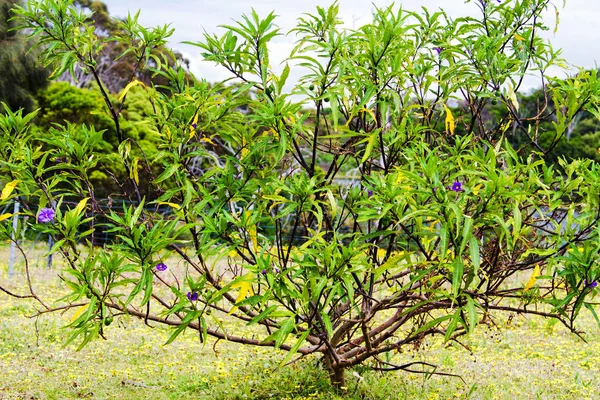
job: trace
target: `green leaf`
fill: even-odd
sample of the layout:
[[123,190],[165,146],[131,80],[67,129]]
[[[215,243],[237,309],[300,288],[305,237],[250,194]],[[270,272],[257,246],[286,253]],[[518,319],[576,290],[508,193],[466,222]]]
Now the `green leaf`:
[[326,331],[328,336],[326,337],[331,338],[333,335],[333,327],[330,319],[328,314],[323,312],[322,314],[321,312],[321,317],[325,326]]
[[281,345],[287,338],[295,326],[295,318],[292,316],[283,322],[280,328],[272,334],[267,337],[263,342],[268,342],[274,339],[275,343],[275,348],[278,349]]
[[584,305],[592,314],[597,323],[599,328],[600,328],[600,320],[594,308],[594,305],[593,305],[589,303],[585,302]]
[[286,63],[278,82],[278,90],[280,94],[282,91],[290,72],[290,69],[288,64]]
[[462,281],[464,267],[463,263],[461,259],[457,257],[454,261],[453,264],[452,287],[452,293],[455,298],[459,296],[458,295]]
[[520,237],[521,228],[522,224],[522,217],[521,212],[518,206],[519,205],[515,205],[513,212],[513,230],[512,245],[515,246]]
[[466,309],[468,317],[468,324],[469,334],[470,332],[471,334],[478,322],[478,317],[475,303],[473,299],[469,296],[467,294],[467,300]]
[[368,138],[367,144],[361,160],[361,164],[365,163],[369,158],[370,157],[374,147],[377,142],[379,135],[379,134],[378,130],[376,130],[372,132]]
[[167,345],[173,342],[177,337],[182,332],[187,328],[192,321],[196,319],[201,315],[200,311],[195,310],[187,313],[186,315],[179,325],[175,329],[174,331],[165,343]]
[[471,236],[469,240],[469,249],[472,265],[473,263],[473,272],[476,276],[479,268],[481,263],[479,241],[476,236]]
[[425,332],[430,329],[439,325],[445,321],[455,318],[456,317],[452,314],[448,315],[445,315],[441,317],[436,318],[428,322],[416,330],[412,335],[414,337],[418,336],[421,332]]
[[308,329],[307,331],[303,332],[294,345],[287,353],[283,360],[280,362],[280,366],[282,366],[289,362],[293,356],[299,349],[306,339],[309,336],[310,332]]
[[440,240],[439,247],[440,245],[440,251],[439,256],[440,260],[445,259],[448,248],[449,240],[448,228],[446,224],[447,223],[443,223],[440,228],[439,234]]
[[473,218],[469,217],[470,216],[465,216],[464,220],[464,224],[462,234],[462,238],[459,251],[459,255],[462,255],[470,238],[472,234],[473,226]]
[[257,323],[265,319],[279,307],[277,305],[273,305],[268,307],[259,314],[255,316],[252,320],[248,322],[248,325],[252,325]]
[[446,342],[449,340],[456,329],[460,320],[461,320],[461,310],[459,307],[452,316],[452,320],[448,326],[446,330],[445,336],[445,340]]
[[145,282],[144,295],[143,300],[142,298],[141,306],[142,306],[146,305],[149,301],[153,291],[153,275],[150,268],[144,268],[142,273],[143,277],[143,281]]

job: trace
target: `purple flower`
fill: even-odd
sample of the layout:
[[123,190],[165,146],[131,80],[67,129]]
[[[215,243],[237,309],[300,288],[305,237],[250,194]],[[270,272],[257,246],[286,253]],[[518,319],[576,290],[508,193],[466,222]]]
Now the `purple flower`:
[[367,195],[369,196],[367,197],[371,197],[373,196],[373,192],[372,190],[368,190]]
[[451,190],[457,192],[459,192],[463,190],[462,183],[458,181],[455,181],[450,189]]
[[267,273],[266,269],[263,269],[261,272],[262,275],[266,275]]
[[166,270],[167,269],[167,265],[161,262],[157,264],[156,265],[155,267],[157,271],[161,271],[161,272]]
[[38,222],[43,223],[48,223],[52,222],[55,216],[55,212],[53,209],[49,208],[42,208],[39,213],[38,216]]
[[584,279],[584,284],[585,288],[593,289],[594,288],[598,285],[598,283],[597,281],[593,281],[588,283],[587,278],[585,281]]
[[437,53],[438,55],[442,53],[441,52],[443,51],[443,48],[441,47],[435,47],[434,49]]
[[193,123],[192,126],[193,129],[196,129],[197,128],[197,124],[195,123]]
[[198,299],[198,293],[194,291],[195,292],[188,292],[187,295],[188,300],[193,301],[197,301]]
[[275,269],[275,273],[278,273],[276,274],[280,273],[280,269],[276,267]]

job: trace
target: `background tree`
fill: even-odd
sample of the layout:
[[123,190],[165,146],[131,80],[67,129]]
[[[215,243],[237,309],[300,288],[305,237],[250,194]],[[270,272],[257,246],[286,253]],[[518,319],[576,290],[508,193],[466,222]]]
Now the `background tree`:
[[[125,29],[122,20],[116,19],[110,16],[107,5],[101,1],[93,0],[75,0],[73,3],[79,11],[88,14],[88,21],[94,28],[95,35],[102,40],[102,45],[95,55],[96,71],[109,92],[118,93],[133,79],[137,79],[148,85],[152,82],[158,86],[168,84],[161,75],[156,75],[150,70],[158,65],[152,57],[145,57],[140,61],[139,55],[144,53],[148,49],[138,45],[144,42],[138,37],[131,37],[131,30]],[[80,87],[88,87],[94,83],[94,77],[89,75],[86,69],[75,66],[74,70],[68,73],[63,73],[58,79]],[[153,56],[157,57],[163,62],[171,66],[178,64],[184,65],[188,69],[190,64],[180,53],[171,51],[162,45],[153,48]],[[190,73],[186,71],[186,77],[189,81],[193,78]],[[137,25],[137,17],[133,17],[132,23]]]
[[[480,112],[482,119],[482,125],[487,129],[502,129],[507,139],[518,153],[523,156],[537,151],[548,163],[560,168],[559,159],[564,158],[568,160],[585,159],[600,161],[600,133],[599,113],[593,108],[578,110],[566,127],[562,127],[562,134],[558,134],[555,100],[553,96],[568,83],[569,79],[553,79],[549,84],[525,94],[515,93],[513,100],[509,100],[509,91],[505,90],[504,97],[499,100],[495,99],[486,102]],[[458,122],[456,129],[457,134],[462,135],[468,134],[465,128],[472,127],[472,119],[468,107],[468,102],[460,102],[452,111]],[[592,70],[578,72],[570,81],[584,81],[595,80],[598,72]],[[517,112],[520,118],[519,122],[515,121],[510,112]],[[506,102],[518,104],[517,110],[508,106]],[[440,121],[436,129],[443,129],[443,121]]]
[[[85,125],[101,133],[102,137],[93,147],[93,151],[115,157],[115,161],[88,171],[90,180],[96,189],[96,195],[100,198],[114,197],[119,198],[124,196],[118,183],[126,179],[126,172],[122,164],[118,162],[118,143],[114,122],[107,113],[106,104],[98,88],[80,88],[65,82],[54,82],[47,88],[38,92],[36,97],[39,108],[33,129],[43,136],[43,132],[47,132],[58,125],[68,123],[77,126]],[[133,156],[142,159],[154,157],[158,151],[159,141],[153,127],[146,122],[147,116],[154,112],[145,90],[134,86],[128,93],[129,100],[121,109],[123,120],[120,125],[123,135],[136,143],[130,151]],[[146,194],[146,181],[152,174],[152,167],[145,164],[149,169],[147,174],[142,174],[141,193]],[[65,154],[58,154],[54,161],[67,166],[72,160]],[[82,132],[75,132],[75,140],[82,140],[86,133]],[[118,96],[109,95],[113,102],[118,103]]]
[[49,72],[39,65],[36,52],[29,52],[31,45],[23,34],[11,29],[15,28],[15,22],[10,20],[13,16],[11,10],[16,5],[22,4],[21,0],[0,0],[0,100],[6,103],[13,110],[23,108],[28,112],[32,110],[34,106],[33,96],[37,90],[46,86]]

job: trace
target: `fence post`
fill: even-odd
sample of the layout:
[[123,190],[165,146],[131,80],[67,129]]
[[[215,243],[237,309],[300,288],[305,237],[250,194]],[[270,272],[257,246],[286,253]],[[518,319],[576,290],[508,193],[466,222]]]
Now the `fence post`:
[[14,268],[16,252],[16,233],[18,226],[18,216],[20,205],[18,199],[14,204],[14,209],[13,214],[11,240],[10,252],[9,265],[8,272],[9,278],[12,278],[14,273]]
[[54,243],[53,238],[51,234],[49,234],[48,237],[48,249],[49,253],[47,259],[47,267],[48,269],[52,269],[53,259],[53,255],[50,251],[52,248]]
[[[49,251],[53,248],[54,242],[52,234],[48,234],[48,251],[47,264],[47,268],[50,269],[52,268],[53,260],[53,254]],[[56,201],[52,201],[51,204],[53,209],[55,210],[56,208]]]

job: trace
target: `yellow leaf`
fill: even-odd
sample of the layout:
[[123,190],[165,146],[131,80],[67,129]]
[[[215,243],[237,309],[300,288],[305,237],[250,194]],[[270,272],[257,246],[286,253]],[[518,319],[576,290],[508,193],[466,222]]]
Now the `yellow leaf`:
[[295,117],[291,114],[288,115],[288,116],[284,118],[284,121],[289,124],[295,124],[296,122],[296,121]]
[[373,111],[364,107],[360,109],[359,112],[362,111],[368,113],[370,115],[374,122],[377,122],[377,120],[375,115]]
[[194,135],[196,131],[196,125],[198,121],[199,117],[197,113],[196,113],[193,118],[192,123],[190,127],[190,132],[188,140],[191,140]]
[[337,200],[330,189],[328,189],[326,193],[330,204],[331,210],[331,215],[334,220],[337,215],[338,209],[338,207]]
[[514,37],[515,39],[519,41],[523,41],[525,40],[524,37],[523,37],[520,35],[516,33],[515,32]]
[[136,184],[139,184],[139,175],[138,171],[139,167],[139,158],[135,157],[132,162],[131,168],[130,171],[130,178],[133,179]]
[[[235,304],[239,303],[246,298],[248,294],[253,295],[252,283],[253,279],[252,274],[248,273],[230,286],[233,289],[239,288],[238,296],[236,299]],[[234,306],[228,314],[231,315],[236,311],[238,307]]]
[[365,146],[365,150],[363,156],[361,160],[361,164],[365,162],[370,156],[372,152],[378,138],[378,136],[376,132],[375,133],[371,133],[368,139],[367,140],[367,145]]
[[8,198],[12,192],[16,187],[20,181],[21,180],[14,180],[11,182],[7,183],[3,189],[1,194],[0,196],[0,200],[4,200]]
[[509,88],[508,97],[517,112],[519,109],[519,103],[513,88],[511,84],[510,83],[508,84]]
[[74,321],[88,309],[89,305],[89,303],[85,305],[80,307],[76,313],[70,318],[70,322],[72,322]]
[[252,244],[254,252],[256,253],[258,250],[257,230],[256,225],[255,225],[248,228],[248,233],[250,237]]
[[397,174],[396,178],[395,183],[396,186],[400,184],[404,177],[403,173],[400,171],[398,171]]
[[176,210],[178,210],[182,207],[179,205],[174,203],[168,202],[160,202],[157,204],[162,205],[167,205],[171,207]]
[[88,200],[88,198],[84,198],[79,202],[75,208],[76,212],[76,214],[80,214],[82,212],[86,205]]
[[242,141],[241,146],[242,144],[241,155],[242,159],[249,153],[249,149],[246,146],[246,141],[244,137],[242,137]]
[[450,134],[454,134],[455,126],[455,120],[449,108],[444,104],[443,106],[445,111],[446,111],[446,117],[445,122],[446,132],[449,132]]
[[0,221],[2,221],[12,217],[14,215],[11,213],[6,213],[1,215],[0,216]]
[[120,101],[124,100],[123,99],[131,88],[134,86],[139,85],[145,86],[144,83],[138,80],[133,80],[135,81],[130,82],[124,89],[118,100]]
[[539,265],[536,265],[536,266],[529,279],[529,280],[523,290],[523,294],[524,293],[533,287],[535,284],[538,276],[540,276],[540,270]]
[[270,133],[274,138],[279,139],[279,134],[274,128],[270,128],[270,129],[263,132],[262,136],[266,137],[269,136]]

